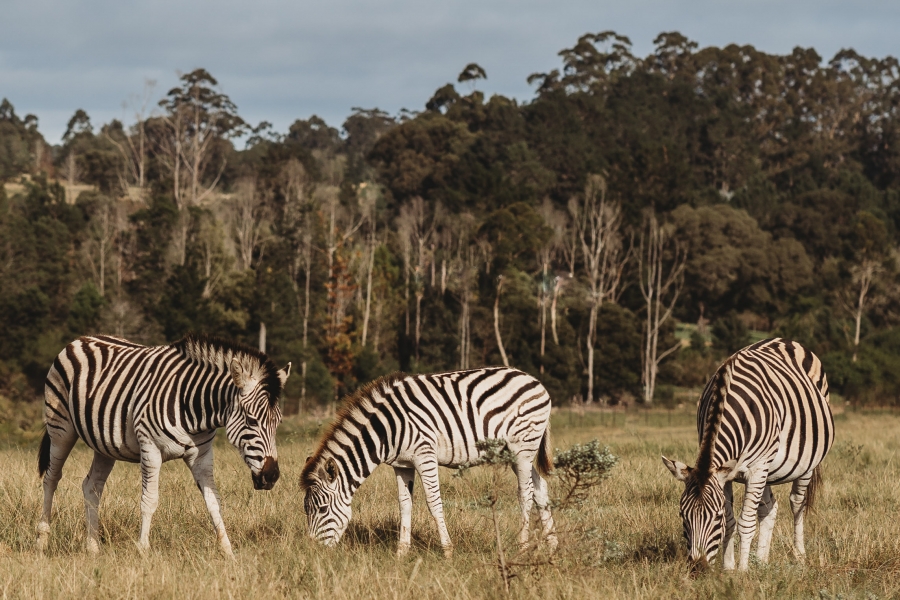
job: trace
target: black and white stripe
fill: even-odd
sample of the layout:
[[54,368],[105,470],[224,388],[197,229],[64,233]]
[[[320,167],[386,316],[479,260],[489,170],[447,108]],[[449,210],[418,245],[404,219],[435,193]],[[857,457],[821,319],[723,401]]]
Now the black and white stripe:
[[[418,472],[425,490],[427,504],[436,522],[445,554],[452,554],[452,545],[445,525],[438,478],[438,466],[456,466],[478,458],[477,442],[487,439],[502,439],[517,458],[516,472],[523,523],[518,539],[523,545],[528,539],[528,521],[533,502],[538,505],[544,535],[553,548],[556,544],[546,482],[541,476],[551,469],[549,425],[551,402],[548,393],[537,379],[518,370],[500,367],[424,375],[396,374],[371,383],[346,400],[336,419],[303,469],[301,484],[306,490],[304,505],[311,536],[328,545],[334,545],[340,540],[350,520],[352,497],[364,480],[382,463],[393,466],[397,480],[401,517],[399,555],[410,548],[410,525],[414,474]],[[537,456],[537,469],[532,465]]]
[[143,483],[141,503],[142,523],[138,548],[148,550],[150,522],[158,503],[159,468],[163,462],[181,457],[190,469],[206,503],[222,550],[231,556],[230,543],[220,515],[218,493],[214,484],[212,442],[218,427],[225,427],[228,440],[235,446],[250,469],[255,489],[271,489],[279,475],[274,434],[282,418],[277,402],[291,365],[279,371],[265,355],[239,344],[205,336],[191,335],[169,346],[147,347],[107,336],[83,337],[71,343],[58,355],[47,375],[45,386],[45,433],[39,454],[39,472],[43,476],[44,498],[43,513],[38,528],[38,549],[46,548],[53,497],[68,455],[79,437],[94,451],[94,459],[83,485],[87,518],[87,549],[93,553],[99,550],[97,510],[105,482],[116,461],[140,462]]
[[735,522],[732,504],[732,481],[745,484],[744,501],[738,521],[740,569],[747,570],[751,543],[759,520],[760,533],[756,556],[767,563],[778,504],[770,489],[772,485],[792,482],[790,501],[794,519],[794,543],[796,555],[802,559],[805,554],[803,531],[804,514],[811,503],[819,478],[818,467],[833,444],[834,432],[827,380],[819,358],[796,342],[776,338],[761,341],[737,352],[722,365],[706,386],[698,408],[698,428],[700,447],[696,468],[662,457],[667,467],[686,486],[681,501],[681,513],[691,561],[705,566],[714,559],[720,547],[724,546],[724,568],[733,569],[735,564],[733,537]]

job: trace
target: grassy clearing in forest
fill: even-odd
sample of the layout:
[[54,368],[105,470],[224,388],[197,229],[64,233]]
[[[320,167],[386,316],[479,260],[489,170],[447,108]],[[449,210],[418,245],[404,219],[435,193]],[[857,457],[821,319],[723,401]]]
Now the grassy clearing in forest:
[[[101,506],[102,552],[96,559],[84,554],[82,479],[88,470],[91,454],[80,443],[69,460],[57,494],[48,554],[39,557],[32,550],[42,493],[36,473],[36,442],[4,448],[0,486],[0,593],[5,597],[112,598],[324,597],[345,598],[480,598],[505,596],[496,566],[496,546],[490,512],[480,500],[488,493],[492,476],[487,466],[472,470],[461,479],[442,472],[444,505],[456,556],[445,561],[418,482],[415,494],[412,552],[402,560],[395,558],[399,512],[391,469],[381,466],[357,493],[351,526],[337,549],[324,549],[308,539],[297,478],[321,424],[313,419],[289,418],[278,433],[282,478],[271,492],[254,492],[247,469],[223,439],[217,442],[216,475],[224,505],[223,513],[237,558],[233,563],[219,556],[205,508],[187,469],[178,461],[163,466],[160,505],[153,522],[151,555],[141,558],[133,546],[139,531],[139,466],[119,463],[110,477]],[[775,488],[780,507],[769,566],[753,564],[748,574],[728,574],[716,569],[693,580],[687,576],[678,507],[681,486],[660,463],[660,453],[692,463],[696,452],[694,413],[688,409],[674,411],[586,412],[557,411],[553,418],[554,447],[561,448],[598,438],[622,459],[609,478],[582,507],[555,511],[561,549],[550,564],[516,568],[510,596],[525,598],[838,598],[884,598],[900,596],[900,487],[895,460],[900,443],[900,413],[843,413],[836,415],[837,442],[826,461],[818,512],[807,519],[807,566],[800,565],[790,556],[791,524],[787,485]],[[499,475],[501,532],[508,559],[514,554],[518,511],[512,472]],[[539,564],[545,559],[542,546],[527,560]],[[553,479],[552,496],[562,493]]]

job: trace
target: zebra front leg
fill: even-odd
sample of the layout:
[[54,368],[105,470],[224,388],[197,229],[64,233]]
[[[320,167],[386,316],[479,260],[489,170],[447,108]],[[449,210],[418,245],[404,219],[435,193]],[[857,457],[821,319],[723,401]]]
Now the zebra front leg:
[[537,504],[542,525],[542,535],[547,542],[551,552],[557,551],[558,543],[554,523],[549,505],[549,495],[547,482],[542,478],[536,469],[533,466],[531,473],[534,490],[534,499]]
[[42,515],[37,527],[38,536],[36,542],[36,548],[39,553],[43,553],[47,546],[50,527],[53,499],[63,472],[63,466],[78,438],[74,432],[54,430],[53,436],[48,428],[40,450],[44,452],[44,445],[49,439],[49,463],[43,475],[43,484],[44,498]]
[[807,506],[807,495],[812,475],[810,474],[793,482],[790,496],[789,498],[793,514],[794,522],[794,554],[798,561],[802,563],[805,561],[804,519]]
[[159,499],[159,475],[162,462],[161,452],[153,443],[143,443],[141,447],[141,463],[142,481],[141,514],[142,518],[140,536],[136,546],[140,553],[145,554],[150,548],[149,534],[153,515],[158,505]]
[[95,451],[93,460],[88,474],[84,479],[82,487],[85,502],[86,520],[86,550],[91,554],[99,554],[99,537],[98,533],[99,505],[107,478],[115,465],[115,460]]
[[772,495],[771,486],[766,485],[757,511],[759,522],[759,538],[757,550],[757,556],[762,563],[767,563],[771,546],[771,542],[778,510],[777,499]]
[[726,520],[725,527],[725,532],[723,540],[723,569],[732,571],[735,567],[735,520],[733,508],[733,481],[727,481],[724,486],[725,504],[725,516]]
[[394,467],[396,477],[398,486],[398,494],[400,509],[400,525],[399,542],[397,552],[397,556],[404,556],[409,550],[411,546],[411,516],[413,501],[412,497],[415,473],[415,468],[410,468]]
[[757,511],[767,479],[767,470],[747,473],[744,498],[741,513],[737,523],[739,536],[739,570],[747,570],[749,566],[750,545],[756,533],[757,521]]
[[220,550],[226,557],[234,558],[232,549],[220,511],[220,504],[221,500],[214,481],[214,469],[212,445],[211,441],[193,453],[186,454],[184,458],[185,463],[191,471],[195,481],[204,499],[210,519],[216,534]]
[[419,474],[424,490],[427,504],[437,526],[445,558],[451,558],[453,554],[453,546],[445,522],[441,497],[438,473],[438,464],[436,455],[431,453],[419,457],[415,465],[415,469]]

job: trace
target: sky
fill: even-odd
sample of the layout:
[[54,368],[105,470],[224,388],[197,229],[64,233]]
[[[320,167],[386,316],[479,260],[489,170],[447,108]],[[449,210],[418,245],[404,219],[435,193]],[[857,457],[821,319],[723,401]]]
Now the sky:
[[815,48],[826,61],[844,47],[872,57],[900,54],[900,1],[760,0],[617,0],[314,0],[154,0],[148,3],[131,0],[3,0],[0,10],[0,96],[10,99],[20,117],[30,112],[39,116],[39,128],[49,143],[58,143],[73,112],[80,107],[88,112],[95,127],[116,117],[130,124],[145,92],[150,99],[148,111],[177,81],[178,75],[202,66],[214,76],[248,123],[268,121],[284,133],[294,120],[316,114],[338,129],[354,107],[379,108],[395,115],[402,109],[420,110],[438,87],[453,81],[467,63],[478,62],[489,78],[477,86],[488,95],[498,93],[527,102],[535,90],[525,82],[529,74],[560,67],[559,50],[573,46],[583,33],[613,30],[631,38],[635,55],[648,55],[659,32],[678,31],[701,45],[751,44],[762,51],[783,54],[798,46]]

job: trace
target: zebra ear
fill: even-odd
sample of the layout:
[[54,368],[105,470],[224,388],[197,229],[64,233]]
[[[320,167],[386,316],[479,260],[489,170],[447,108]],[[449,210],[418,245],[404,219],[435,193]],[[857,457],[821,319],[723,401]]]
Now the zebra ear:
[[337,476],[337,465],[334,458],[329,458],[326,464],[324,469],[326,476],[327,480],[329,484],[334,482]]
[[662,460],[664,464],[678,481],[684,482],[690,474],[691,468],[679,461],[674,461],[670,460],[664,456],[661,456]]
[[282,386],[284,385],[290,374],[291,368],[291,364],[290,362],[282,369],[276,372]]
[[715,475],[716,477],[723,486],[725,482],[732,480],[737,476],[738,466],[736,459],[732,459],[724,464],[716,470]]

